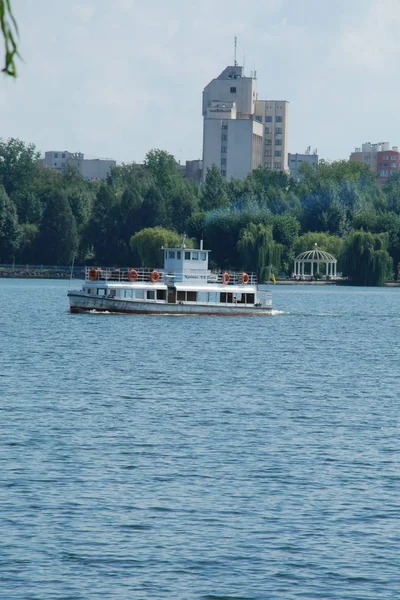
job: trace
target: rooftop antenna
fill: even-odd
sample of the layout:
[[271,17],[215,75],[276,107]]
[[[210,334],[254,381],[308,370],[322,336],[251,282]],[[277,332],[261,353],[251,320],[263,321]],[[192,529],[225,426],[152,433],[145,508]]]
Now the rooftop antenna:
[[236,67],[238,63],[237,62],[237,36],[234,36],[234,66]]

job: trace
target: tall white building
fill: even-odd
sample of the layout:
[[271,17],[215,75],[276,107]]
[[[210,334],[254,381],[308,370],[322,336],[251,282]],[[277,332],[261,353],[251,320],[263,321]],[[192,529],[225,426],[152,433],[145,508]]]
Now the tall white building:
[[77,168],[81,175],[88,180],[102,180],[106,179],[112,167],[116,166],[116,161],[111,159],[85,159],[83,153],[73,153],[66,151],[45,151],[44,165],[59,170],[63,170],[66,165],[71,165]]
[[206,86],[203,92],[203,180],[209,167],[215,165],[221,170],[221,174],[228,179],[234,178],[243,179],[254,169],[261,165],[273,170],[287,170],[287,141],[288,101],[258,101],[256,89],[256,77],[245,77],[243,67],[236,65],[225,68],[223,72]]

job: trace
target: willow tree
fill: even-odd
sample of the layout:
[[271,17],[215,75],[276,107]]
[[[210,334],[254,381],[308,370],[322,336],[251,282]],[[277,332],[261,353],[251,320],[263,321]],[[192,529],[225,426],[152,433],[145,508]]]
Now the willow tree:
[[[181,247],[182,241],[182,235],[178,234],[177,232],[160,227],[148,228],[143,229],[132,236],[130,243],[132,250],[136,252],[139,257],[141,262],[141,266],[149,266],[159,268],[163,266],[163,260],[162,247]],[[193,241],[187,238],[185,241],[187,247],[193,247]]]
[[16,78],[17,71],[15,62],[15,58],[19,56],[17,43],[18,31],[17,24],[12,12],[10,0],[0,0],[0,29],[3,37],[5,48],[5,63],[2,71],[8,75]]
[[343,275],[348,276],[353,284],[358,285],[382,286],[386,280],[390,279],[392,274],[392,259],[387,251],[388,245],[388,234],[384,233],[374,234],[360,230],[352,232],[345,241],[341,259]]
[[274,241],[272,231],[272,227],[261,224],[250,223],[246,228],[242,230],[237,246],[243,267],[247,271],[256,271],[259,282],[267,280],[269,270],[272,266],[276,270],[280,268],[282,250],[282,246]]

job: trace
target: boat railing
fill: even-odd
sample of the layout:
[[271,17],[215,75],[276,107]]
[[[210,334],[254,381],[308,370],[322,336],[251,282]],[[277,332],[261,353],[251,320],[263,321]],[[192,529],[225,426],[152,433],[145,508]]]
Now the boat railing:
[[226,271],[212,271],[186,270],[183,272],[168,272],[162,269],[142,268],[115,268],[85,267],[85,280],[94,281],[116,282],[161,283],[172,285],[176,283],[211,284],[240,285],[253,284],[257,284],[257,275],[251,272],[250,273]]

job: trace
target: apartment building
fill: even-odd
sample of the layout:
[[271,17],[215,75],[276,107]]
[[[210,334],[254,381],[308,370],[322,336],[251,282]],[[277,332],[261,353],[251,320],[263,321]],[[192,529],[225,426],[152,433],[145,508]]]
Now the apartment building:
[[235,64],[224,69],[221,74],[204,88],[202,109],[203,115],[203,181],[206,176],[208,168],[215,164],[220,170],[222,175],[228,179],[244,179],[251,171],[259,166],[264,166],[273,170],[287,170],[288,101],[268,101],[258,100],[256,86],[256,74],[245,76],[243,67]]
[[374,143],[366,142],[360,147],[356,147],[354,152],[351,153],[350,157],[350,161],[361,162],[370,166],[373,171],[377,174],[380,183],[385,183],[393,173],[399,171],[400,167],[400,154],[397,146],[390,147],[390,142],[384,142]]
[[304,153],[288,153],[288,163],[290,174],[294,179],[299,180],[301,179],[301,174],[300,169],[303,164],[318,164],[319,157],[316,149],[311,153],[311,147],[309,146]]
[[61,171],[68,165],[71,165],[77,168],[77,169],[84,178],[88,180],[102,180],[106,179],[112,167],[116,166],[116,161],[111,159],[85,159],[84,154],[79,152],[73,153],[66,151],[46,151],[43,163],[48,167]]

